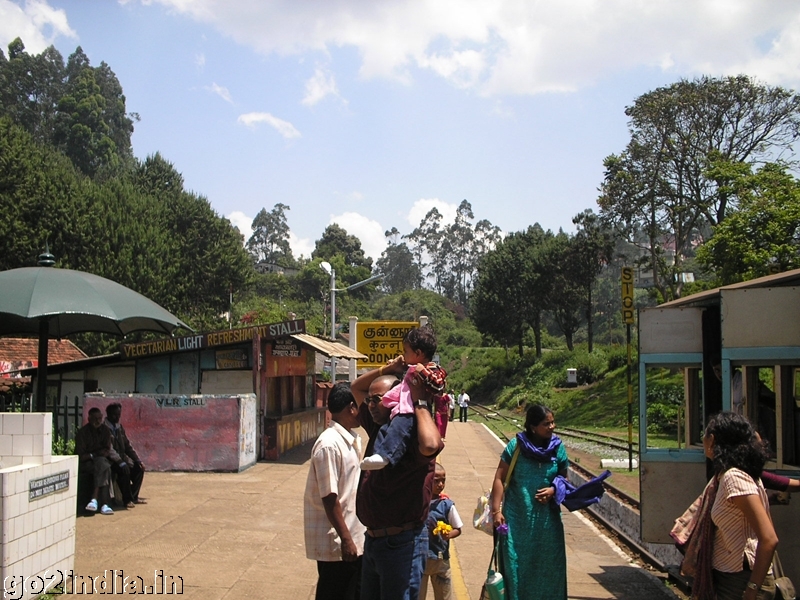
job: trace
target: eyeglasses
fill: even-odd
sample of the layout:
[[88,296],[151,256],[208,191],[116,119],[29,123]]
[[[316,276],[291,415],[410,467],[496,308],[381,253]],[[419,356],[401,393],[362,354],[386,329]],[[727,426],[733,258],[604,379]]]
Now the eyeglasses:
[[383,397],[382,395],[379,395],[375,394],[377,395],[367,396],[364,401],[368,404],[375,404],[380,403]]

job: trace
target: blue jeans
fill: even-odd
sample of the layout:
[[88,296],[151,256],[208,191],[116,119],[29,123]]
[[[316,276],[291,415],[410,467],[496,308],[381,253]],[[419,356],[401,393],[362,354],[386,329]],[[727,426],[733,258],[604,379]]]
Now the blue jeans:
[[366,535],[362,566],[361,600],[418,600],[421,580],[425,565],[428,549],[428,529],[421,524],[417,529],[406,531],[396,535],[373,538]]

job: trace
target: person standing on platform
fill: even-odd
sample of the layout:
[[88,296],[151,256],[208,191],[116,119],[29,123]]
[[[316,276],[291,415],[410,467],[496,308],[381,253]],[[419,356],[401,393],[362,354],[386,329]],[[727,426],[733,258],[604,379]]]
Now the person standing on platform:
[[424,599],[427,595],[427,583],[430,578],[435,600],[453,600],[451,571],[449,557],[450,541],[460,535],[463,523],[453,501],[444,492],[446,480],[446,470],[438,461],[435,466],[435,471],[433,483],[433,496],[427,521],[429,532],[429,550],[420,593],[420,598]]
[[459,415],[459,422],[467,423],[467,412],[470,400],[469,396],[466,391],[462,391],[458,398],[458,403],[460,408]]
[[[768,453],[763,443],[749,421],[744,417],[732,412],[721,412],[714,416],[706,427],[703,440],[705,456],[712,461],[715,475],[706,488],[716,490],[714,499],[710,506],[710,516],[714,527],[709,528],[709,539],[703,541],[700,552],[710,552],[711,579],[704,577],[705,585],[713,584],[713,591],[706,596],[702,590],[696,597],[715,597],[719,600],[765,600],[773,598],[776,590],[771,566],[778,539],[771,520],[767,495],[760,478]],[[700,578],[699,572],[695,578],[695,584]]]
[[[555,423],[552,410],[540,405],[533,405],[527,410],[524,430],[509,442],[502,454],[494,479],[491,496],[494,527],[508,524],[508,532],[500,551],[507,600],[567,600],[567,571],[565,538],[560,506],[555,500],[556,492],[554,481],[558,475],[566,478],[568,466],[567,452],[558,436],[554,434]],[[520,452],[504,494],[504,482],[515,452]]]
[[[444,447],[430,411],[433,394],[421,381],[410,382],[410,392],[415,409],[410,441],[404,455],[396,465],[379,470],[363,471],[357,495],[357,515],[367,528],[362,568],[361,597],[365,600],[418,600],[421,581],[428,550],[428,529],[425,525],[432,497],[435,458]],[[359,419],[369,438],[367,454],[371,454],[376,438],[383,434],[392,411],[381,402],[384,395],[401,381],[397,378],[404,373],[404,362],[401,355],[389,364],[362,375],[352,383],[352,392],[359,406]]]
[[120,458],[119,462],[111,465],[111,470],[115,473],[122,496],[123,504],[129,509],[134,508],[136,504],[146,504],[145,499],[138,497],[142,485],[145,467],[130,442],[124,428],[120,422],[122,408],[120,403],[112,403],[106,407],[106,415],[105,425],[111,430],[114,449]]
[[455,413],[456,400],[452,390],[450,390],[447,394],[449,405],[449,421],[452,422],[454,421]]
[[449,411],[450,413],[448,394],[440,395],[435,396],[434,404],[435,406],[435,421],[443,442],[445,440],[449,419]]
[[328,397],[328,409],[332,415],[328,427],[318,438],[313,447],[304,497],[304,523],[306,554],[309,559],[317,561],[318,579],[315,600],[359,600],[361,569],[364,540],[364,527],[357,518],[355,504],[361,456],[361,438],[352,430],[359,425],[358,408],[348,383],[341,382],[334,385]]

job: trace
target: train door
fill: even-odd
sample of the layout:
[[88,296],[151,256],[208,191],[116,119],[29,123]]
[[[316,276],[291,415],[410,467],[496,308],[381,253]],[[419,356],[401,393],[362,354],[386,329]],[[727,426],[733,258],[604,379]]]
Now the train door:
[[[703,308],[650,308],[639,312],[639,411],[641,540],[646,542],[672,544],[669,533],[674,521],[692,502],[702,490],[706,480],[705,460],[702,448],[702,432],[705,413],[703,375]],[[665,416],[665,407],[675,409]],[[669,394],[671,399],[664,401],[664,394]]]

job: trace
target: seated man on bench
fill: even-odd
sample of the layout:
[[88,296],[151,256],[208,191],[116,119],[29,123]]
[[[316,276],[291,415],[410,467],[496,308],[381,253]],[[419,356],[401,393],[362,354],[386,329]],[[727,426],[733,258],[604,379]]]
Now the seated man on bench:
[[95,407],[89,411],[87,424],[81,427],[76,434],[75,451],[79,458],[79,469],[88,471],[93,474],[94,485],[91,500],[85,507],[88,512],[97,512],[100,504],[99,512],[104,515],[110,515],[114,512],[109,505],[109,487],[111,483],[111,463],[120,463],[120,458],[113,448],[111,431],[103,423],[102,411]]
[[136,504],[146,504],[145,500],[139,497],[139,492],[142,484],[145,468],[138,455],[132,446],[120,421],[122,408],[120,403],[112,403],[106,407],[106,419],[105,424],[112,434],[113,445],[115,452],[120,456],[120,462],[111,465],[112,470],[116,476],[117,483],[122,494],[122,503],[129,509],[134,508]]

